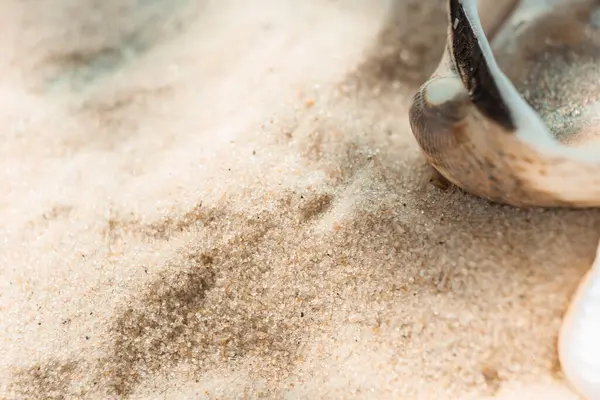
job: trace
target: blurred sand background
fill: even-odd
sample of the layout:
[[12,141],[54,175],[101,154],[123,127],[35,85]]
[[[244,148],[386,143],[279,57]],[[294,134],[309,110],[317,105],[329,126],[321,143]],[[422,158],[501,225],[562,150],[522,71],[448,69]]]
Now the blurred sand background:
[[5,0],[0,11],[0,133],[0,398],[10,399],[577,399],[565,384],[556,356],[556,336],[570,296],[592,261],[600,235],[599,211],[523,210],[488,203],[453,188],[443,191],[428,183],[429,170],[410,132],[406,113],[411,94],[436,67],[445,39],[444,0],[221,0],[97,0],[32,2]]

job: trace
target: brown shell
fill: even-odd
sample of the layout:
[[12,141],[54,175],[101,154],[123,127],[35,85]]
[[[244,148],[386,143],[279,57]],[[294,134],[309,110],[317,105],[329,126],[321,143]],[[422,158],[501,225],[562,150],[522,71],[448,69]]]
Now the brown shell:
[[[443,80],[459,80],[448,54],[444,54],[438,70],[420,89],[414,97],[410,112],[411,127],[418,143],[432,166],[451,182],[469,192],[493,201],[519,206],[560,206],[581,207],[600,206],[600,163],[579,163],[576,159],[549,155],[522,141],[515,133],[497,124],[474,107],[466,90],[457,90],[444,102],[432,102],[429,95],[439,90]],[[524,98],[540,115],[552,133],[565,145],[589,146],[591,141],[600,140],[600,43],[600,0],[564,0],[542,8],[542,1],[523,0],[498,30],[491,43],[498,64]],[[485,16],[485,9],[479,12]]]

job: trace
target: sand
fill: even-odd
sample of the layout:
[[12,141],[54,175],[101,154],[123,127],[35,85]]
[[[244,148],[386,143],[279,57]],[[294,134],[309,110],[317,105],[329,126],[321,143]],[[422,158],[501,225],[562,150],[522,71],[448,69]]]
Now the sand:
[[0,191],[0,399],[509,399],[513,398],[576,399],[565,383],[557,361],[556,341],[562,315],[579,280],[591,264],[600,235],[600,213],[594,210],[524,210],[492,204],[451,187],[443,191],[429,183],[429,169],[412,136],[406,116],[411,94],[437,65],[445,34],[443,1],[274,0],[172,1],[96,0],[39,2],[8,0],[2,4],[0,46],[1,127]]

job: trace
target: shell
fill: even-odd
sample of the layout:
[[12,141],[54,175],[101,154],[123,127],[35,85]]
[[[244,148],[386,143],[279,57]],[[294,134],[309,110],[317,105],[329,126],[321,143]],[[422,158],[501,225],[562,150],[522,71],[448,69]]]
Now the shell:
[[[484,35],[474,0],[450,1],[448,46],[437,70],[415,95],[410,110],[410,121],[415,138],[431,164],[449,181],[473,194],[497,202],[519,206],[543,206],[600,207],[600,146],[592,146],[590,141],[600,137],[600,82],[600,67],[596,61],[600,56],[600,35],[597,0],[524,1],[517,7],[490,44]],[[461,110],[457,116],[449,118],[449,110]],[[463,85],[451,85],[450,80],[459,80]],[[558,63],[559,55],[569,62]],[[562,27],[553,34],[553,27]],[[551,20],[551,29],[545,24]],[[465,101],[466,94],[471,101]]]
[[564,319],[559,335],[558,348],[560,362],[565,375],[574,388],[589,400],[600,400],[600,394],[600,264],[600,245],[593,266],[578,286],[576,293],[572,300]]
[[[497,202],[519,206],[567,206],[580,208],[600,206],[600,0],[521,0],[504,23],[499,23],[514,4],[512,0],[480,1],[485,5],[479,18],[476,0],[449,0],[448,42],[438,68],[415,95],[408,115],[415,138],[429,162],[445,179],[473,194]],[[589,400],[600,400],[600,244],[593,266],[581,283],[565,317],[559,336],[559,357],[565,375],[574,388]],[[491,44],[484,34],[494,35]]]
[[[542,7],[543,1],[529,0],[521,3],[494,37],[491,44],[499,66],[524,98],[542,118],[553,135],[563,143],[570,145],[589,146],[591,141],[600,141],[600,46],[600,2],[596,0],[586,0],[554,1],[552,7]],[[596,135],[590,134],[595,130]]]

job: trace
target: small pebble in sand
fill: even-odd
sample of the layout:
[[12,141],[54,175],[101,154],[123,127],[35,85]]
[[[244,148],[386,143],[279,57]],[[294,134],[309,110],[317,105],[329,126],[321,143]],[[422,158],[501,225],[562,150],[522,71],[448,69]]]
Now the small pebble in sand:
[[357,313],[349,315],[348,320],[351,323],[359,323],[363,321],[363,317],[359,314],[355,314]]

